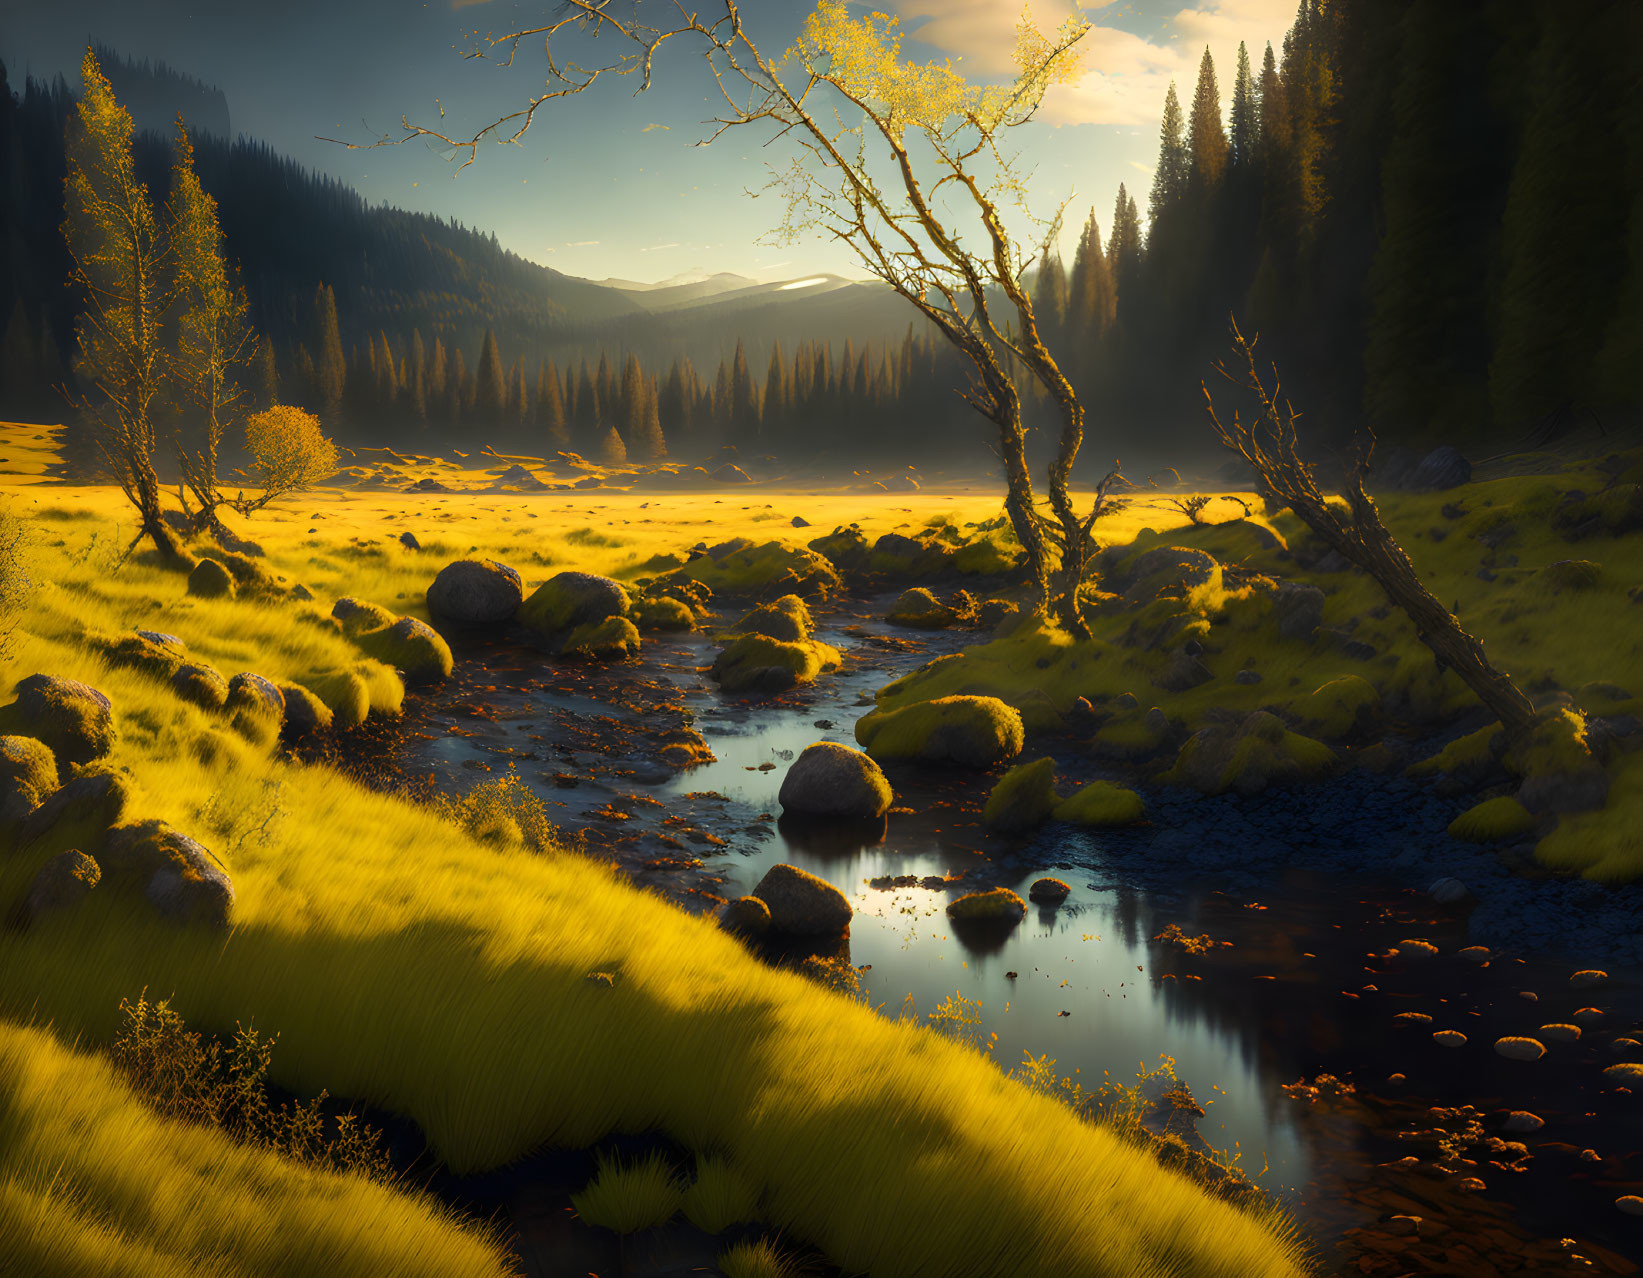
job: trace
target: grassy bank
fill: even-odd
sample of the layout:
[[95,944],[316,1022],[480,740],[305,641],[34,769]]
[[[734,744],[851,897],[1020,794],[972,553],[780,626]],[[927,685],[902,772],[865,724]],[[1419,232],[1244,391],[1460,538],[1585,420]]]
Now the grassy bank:
[[[5,685],[34,670],[83,679],[110,694],[121,735],[112,759],[139,787],[131,817],[161,817],[202,840],[229,866],[237,896],[229,934],[164,924],[139,903],[102,891],[22,932],[0,932],[0,1016],[49,1021],[59,1036],[106,1044],[122,997],[168,998],[193,1027],[226,1031],[241,1021],[280,1035],[274,1081],[304,1096],[322,1089],[410,1116],[456,1170],[498,1166],[546,1142],[582,1147],[613,1130],[658,1130],[728,1163],[761,1188],[761,1214],[854,1271],[936,1278],[1026,1275],[1285,1275],[1300,1272],[1299,1253],[1278,1222],[1240,1212],[1158,1165],[1151,1156],[1004,1076],[991,1061],[927,1029],[886,1019],[790,973],[766,968],[710,924],[618,881],[607,867],[573,856],[546,857],[473,843],[427,809],[360,789],[330,770],[280,761],[146,674],[107,665],[92,640],[138,626],[171,632],[221,668],[295,677],[329,666],[355,671],[380,714],[398,705],[398,679],[286,603],[188,598],[181,579],[133,560],[111,577],[98,557],[126,516],[114,492],[22,485],[15,498],[39,532],[39,594],[7,656]],[[306,583],[321,598],[349,592],[410,613],[446,555],[492,554],[516,564],[531,582],[563,567],[634,571],[648,556],[739,533],[757,536],[754,503],[668,496],[666,524],[630,494],[608,527],[582,522],[591,500],[556,508],[560,498],[443,498],[450,533],[423,536],[433,511],[419,507],[420,554],[387,543],[407,524],[383,519],[416,499],[328,492],[251,524],[275,572]],[[819,528],[833,508],[881,531],[955,508],[953,497],[791,497]],[[188,1150],[151,1138],[132,1121],[108,1124],[96,1164],[122,1162],[119,1141],[138,1142],[162,1162],[146,1179],[187,1175]],[[195,1221],[202,1247],[271,1192],[225,1179]],[[40,1032],[11,1029],[0,1042],[0,1069],[47,1072],[68,1059]],[[416,1249],[463,1274],[493,1263],[483,1245],[417,1210],[439,1237]],[[14,902],[67,834],[0,857],[0,902]],[[61,1165],[73,1139],[42,1112],[11,1107],[5,1120],[26,1124],[41,1167]],[[164,1218],[111,1190],[104,1229],[161,1230]],[[30,1171],[14,1210],[71,1217],[76,1199],[43,1189]],[[332,1274],[411,1272],[363,1250],[308,1269]],[[87,1065],[88,1098],[129,1106],[107,1075]],[[214,1272],[275,1273],[250,1254]],[[338,1229],[358,1226],[347,1197],[338,1193]],[[976,492],[974,517],[994,514],[996,494]],[[419,1235],[395,1225],[409,1250]]]

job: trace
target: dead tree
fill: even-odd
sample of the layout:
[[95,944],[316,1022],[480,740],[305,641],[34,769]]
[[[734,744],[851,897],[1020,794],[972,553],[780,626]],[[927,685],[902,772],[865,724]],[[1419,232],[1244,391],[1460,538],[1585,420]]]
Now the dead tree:
[[1246,340],[1234,321],[1231,328],[1236,357],[1231,368],[1219,363],[1216,371],[1254,397],[1258,412],[1248,419],[1235,412],[1229,425],[1220,419],[1207,385],[1203,387],[1208,412],[1218,439],[1252,467],[1259,479],[1327,545],[1373,577],[1389,597],[1414,623],[1418,636],[1443,667],[1454,671],[1512,736],[1529,728],[1535,713],[1531,702],[1507,674],[1491,665],[1481,642],[1464,630],[1456,617],[1422,583],[1411,561],[1385,525],[1364,486],[1374,446],[1374,435],[1366,430],[1343,475],[1339,491],[1347,506],[1345,517],[1319,490],[1312,466],[1299,455],[1296,426],[1299,415],[1281,395],[1281,385],[1274,365],[1270,391],[1263,381],[1255,360],[1254,341]]

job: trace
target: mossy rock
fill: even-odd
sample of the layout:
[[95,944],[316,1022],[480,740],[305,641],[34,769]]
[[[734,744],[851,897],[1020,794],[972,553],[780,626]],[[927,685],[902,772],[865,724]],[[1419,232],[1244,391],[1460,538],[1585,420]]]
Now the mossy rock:
[[848,930],[853,914],[848,898],[836,886],[813,874],[788,864],[776,864],[763,876],[751,894],[765,903],[769,912],[771,930],[788,935],[803,936],[837,936]]
[[169,682],[187,659],[187,650],[180,640],[168,635],[163,636],[155,632],[138,632],[105,641],[100,645],[111,664],[139,670],[155,678]]
[[1571,559],[1552,562],[1539,569],[1535,575],[1535,581],[1544,588],[1554,592],[1590,590],[1596,588],[1602,580],[1603,572],[1600,564],[1586,560]]
[[1143,708],[1139,702],[1120,709],[1101,725],[1092,743],[1095,752],[1103,758],[1135,762],[1151,758],[1166,749],[1177,736],[1179,727],[1159,706]]
[[216,559],[208,557],[198,561],[187,577],[186,593],[192,596],[204,598],[234,598],[237,593],[236,584],[228,569]]
[[68,849],[55,854],[37,873],[31,883],[22,908],[22,921],[25,926],[32,925],[46,915],[73,907],[85,899],[101,880],[101,871],[95,859],[77,849]]
[[325,731],[333,725],[333,714],[331,708],[312,690],[299,684],[292,683],[279,685],[284,711],[283,723],[285,732],[292,737],[302,737],[314,732]]
[[519,608],[515,619],[536,633],[549,634],[596,625],[610,618],[628,616],[631,606],[627,592],[620,584],[609,578],[582,572],[562,572],[544,582]]
[[1000,634],[1007,633],[1006,623],[1012,628],[1019,623],[1023,615],[1020,605],[1012,601],[1000,599],[990,599],[982,602],[979,606],[976,621],[979,627]]
[[1623,883],[1643,880],[1643,751],[1629,751],[1614,759],[1608,801],[1601,810],[1559,816],[1555,828],[1537,843],[1536,858],[1551,869],[1579,872],[1585,878],[1604,883]]
[[454,658],[447,641],[429,625],[417,618],[405,616],[392,620],[386,625],[354,631],[352,638],[364,652],[378,660],[403,672],[408,682],[425,684],[447,678],[454,667]]
[[0,728],[37,739],[49,747],[60,765],[86,764],[110,753],[117,738],[111,701],[104,693],[80,681],[36,673],[16,684],[16,701],[0,715]]
[[18,845],[32,843],[49,835],[61,846],[72,844],[85,848],[100,847],[107,830],[119,822],[132,806],[135,798],[135,787],[129,779],[118,772],[87,772],[70,779],[41,803],[17,828]]
[[838,573],[829,560],[814,551],[773,541],[758,545],[739,545],[716,556],[713,552],[698,557],[663,577],[662,582],[698,581],[709,586],[716,595],[742,596],[780,591],[810,597],[823,595],[840,584]]
[[639,657],[642,643],[638,628],[625,616],[608,616],[602,620],[578,626],[565,636],[559,647],[560,656],[589,661],[605,661],[622,660]]
[[803,683],[813,682],[824,670],[837,668],[842,660],[841,654],[831,646],[809,639],[798,642],[787,642],[755,633],[740,636],[719,654],[710,672],[724,692],[779,692]]
[[858,742],[878,761],[898,760],[956,764],[964,767],[983,768],[1020,754],[1025,734],[1020,713],[996,697],[956,695],[911,704],[894,710],[877,709],[857,721],[855,733]]
[[833,533],[812,539],[808,544],[808,548],[824,556],[842,572],[857,572],[866,568],[871,552],[868,542],[857,526],[835,528]]
[[1052,815],[1056,820],[1096,828],[1114,828],[1136,824],[1145,819],[1145,805],[1140,796],[1133,791],[1104,780],[1094,780],[1083,785],[1058,804]]
[[1044,877],[1035,881],[1030,887],[1028,896],[1031,901],[1046,905],[1058,905],[1070,896],[1072,889],[1065,881],[1052,877]]
[[228,709],[235,711],[247,711],[259,714],[271,720],[276,726],[283,721],[286,708],[285,695],[275,682],[259,674],[247,671],[235,674],[228,681]]
[[925,578],[944,575],[952,569],[954,549],[937,541],[916,539],[897,533],[887,533],[877,539],[872,548],[867,566],[870,571],[891,579]]
[[1601,808],[1608,799],[1609,781],[1605,768],[1591,752],[1585,717],[1577,711],[1568,708],[1550,710],[1539,715],[1528,731],[1509,741],[1502,760],[1507,771],[1522,780],[1517,797],[1531,813],[1581,811]]
[[427,589],[426,602],[430,615],[461,625],[485,627],[498,625],[513,618],[523,602],[522,577],[512,566],[493,560],[458,560],[444,566]]
[[1276,786],[1292,786],[1321,780],[1333,771],[1338,761],[1333,751],[1322,742],[1287,730],[1281,720],[1267,712],[1257,711],[1237,725],[1219,725],[1196,732],[1182,747],[1173,768],[1162,779],[1168,784],[1186,785],[1211,795],[1232,792],[1249,797]]
[[756,896],[745,896],[728,901],[718,916],[719,927],[736,934],[753,938],[764,937],[771,929],[771,913],[766,903]]
[[760,634],[786,642],[800,642],[810,638],[814,627],[813,618],[805,602],[796,595],[789,594],[759,606],[744,615],[731,629],[734,634]]
[[1307,697],[1298,709],[1303,722],[1311,734],[1326,741],[1336,741],[1369,733],[1381,722],[1381,698],[1376,688],[1360,675],[1346,675],[1323,684]]
[[[316,673],[305,678],[301,684],[320,699],[329,710],[332,723],[339,728],[357,727],[365,721],[370,709],[370,696],[368,686],[359,674],[350,670],[335,670]],[[286,696],[288,719],[292,700],[288,690]]]
[[0,735],[0,830],[14,827],[25,819],[58,788],[59,780],[56,758],[50,748],[35,738],[16,735]]
[[1047,757],[1010,768],[994,786],[983,809],[983,823],[990,828],[1009,833],[1025,831],[1041,824],[1050,817],[1060,801],[1055,788],[1055,759]]
[[962,576],[994,576],[1012,571],[1018,566],[1021,556],[1000,546],[993,539],[982,537],[956,548],[952,557],[952,567]]
[[664,632],[680,632],[691,631],[696,628],[695,614],[687,603],[677,598],[664,596],[643,598],[633,604],[633,619],[641,631]]
[[1026,914],[1026,904],[1018,894],[1006,888],[997,887],[990,890],[965,894],[950,902],[946,908],[947,917],[957,921],[996,923],[1016,923]]
[[1412,778],[1443,774],[1467,783],[1476,783],[1502,768],[1497,746],[1505,740],[1499,724],[1492,724],[1448,743],[1440,752],[1408,767],[1404,773]]
[[335,600],[331,614],[341,625],[344,634],[352,639],[365,632],[384,629],[393,624],[397,615],[376,604],[350,596],[346,596]]
[[919,629],[944,629],[953,626],[960,619],[957,611],[942,602],[927,588],[915,587],[904,591],[888,614],[886,619],[893,625]]
[[891,805],[894,793],[878,764],[869,755],[834,742],[816,742],[805,748],[785,773],[778,797],[785,813],[836,820],[868,820],[882,817]]
[[206,709],[219,710],[226,704],[228,693],[228,680],[212,666],[199,662],[192,662],[180,666],[172,678],[172,688],[179,698]]
[[197,924],[225,931],[230,924],[235,895],[230,876],[203,846],[160,821],[148,821],[111,829],[98,861],[111,888],[139,892],[160,916],[178,924]]
[[1502,796],[1484,801],[1456,817],[1449,825],[1448,832],[1451,837],[1462,841],[1480,843],[1508,843],[1531,832],[1536,826],[1536,819],[1514,796]]
[[1572,539],[1598,534],[1617,536],[1634,531],[1643,526],[1643,484],[1636,482],[1620,482],[1579,500],[1561,505],[1552,513],[1552,526]]

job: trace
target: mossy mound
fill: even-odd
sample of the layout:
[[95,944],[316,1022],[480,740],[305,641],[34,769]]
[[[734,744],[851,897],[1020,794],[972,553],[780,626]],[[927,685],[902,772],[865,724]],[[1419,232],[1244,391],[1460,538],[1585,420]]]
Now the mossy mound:
[[223,708],[228,698],[228,680],[212,666],[199,662],[190,662],[180,666],[172,678],[172,687],[178,697],[206,709],[219,710]]
[[1604,574],[1600,564],[1586,560],[1567,559],[1548,563],[1535,574],[1535,581],[1543,588],[1554,592],[1591,590],[1599,585]]
[[15,735],[0,736],[0,829],[11,827],[22,821],[58,788],[59,780],[56,758],[48,746],[34,738]]
[[170,681],[187,659],[187,650],[182,641],[173,636],[160,635],[155,632],[137,632],[113,638],[104,638],[97,644],[112,664],[141,671],[157,679]]
[[1468,783],[1480,780],[1501,767],[1496,747],[1504,738],[1499,724],[1493,724],[1452,741],[1436,754],[1409,766],[1405,775],[1415,778],[1442,774]]
[[1559,816],[1556,827],[1536,845],[1537,860],[1553,869],[1578,872],[1585,878],[1608,883],[1630,882],[1643,878],[1643,752],[1628,752],[1613,762],[1607,801],[1602,810]]
[[1034,881],[1030,888],[1028,896],[1032,902],[1050,905],[1059,904],[1070,896],[1072,889],[1065,881],[1052,877],[1044,877]]
[[560,656],[590,661],[622,660],[639,657],[642,645],[640,633],[631,620],[624,616],[609,616],[600,621],[588,623],[577,627],[564,637],[559,648]]
[[946,908],[946,915],[953,920],[981,922],[1016,922],[1026,914],[1026,904],[1018,894],[1006,888],[998,887],[985,891],[966,894],[950,902]]
[[[304,678],[301,685],[322,701],[329,712],[332,724],[340,728],[356,727],[364,722],[370,711],[370,688],[359,673],[349,670],[333,670],[315,673]],[[288,689],[285,693],[289,718],[292,699]]]
[[833,533],[812,539],[808,544],[809,549],[824,556],[841,572],[852,573],[864,570],[871,556],[871,550],[865,536],[856,525],[836,528]]
[[1145,707],[1131,695],[1127,699],[1130,704],[1122,706],[1101,724],[1091,744],[1096,754],[1107,759],[1134,762],[1150,759],[1169,748],[1183,731],[1159,706]]
[[741,635],[719,654],[710,672],[724,692],[779,692],[800,684],[812,682],[824,671],[838,667],[843,658],[837,649],[814,640],[787,642],[762,634]]
[[1336,741],[1365,735],[1378,727],[1381,721],[1381,699],[1379,693],[1369,681],[1357,675],[1346,675],[1323,684],[1305,699],[1301,711],[1302,722],[1310,734],[1327,741]]
[[111,700],[100,691],[79,681],[36,673],[25,678],[16,685],[16,700],[0,713],[0,730],[38,739],[49,747],[60,765],[85,764],[109,754],[117,737]]
[[1584,811],[1603,807],[1609,794],[1609,776],[1600,761],[1593,755],[1585,717],[1571,708],[1554,708],[1540,714],[1529,730],[1509,741],[1501,760],[1509,774],[1522,779],[1517,797],[1531,813]]
[[900,580],[942,576],[953,570],[954,549],[931,536],[915,538],[896,533],[886,533],[874,542],[867,564],[868,571],[891,580]]
[[379,605],[350,596],[346,596],[336,600],[331,614],[340,624],[344,633],[352,638],[364,632],[386,628],[396,620],[395,614]]
[[1505,843],[1521,837],[1534,829],[1536,824],[1534,816],[1514,796],[1499,796],[1478,804],[1456,817],[1449,825],[1448,832],[1451,837],[1468,842],[1483,843]]
[[749,539],[739,539],[694,559],[660,579],[664,582],[697,581],[709,586],[716,595],[745,596],[750,594],[789,593],[817,598],[840,585],[839,575],[830,561],[817,552],[773,541],[761,545],[746,543]]
[[1331,748],[1316,740],[1288,731],[1276,716],[1258,711],[1237,725],[1220,725],[1198,731],[1182,747],[1173,768],[1163,778],[1166,783],[1185,785],[1212,794],[1234,792],[1248,797],[1275,786],[1292,786],[1324,779],[1334,768],[1338,760]]
[[333,710],[314,692],[301,684],[280,684],[278,688],[283,706],[283,720],[285,731],[294,738],[329,729],[333,722]]
[[719,927],[740,935],[757,938],[766,935],[771,929],[771,913],[766,903],[756,896],[745,896],[728,901],[718,916]]
[[1047,757],[1012,767],[998,781],[990,793],[983,810],[983,823],[988,827],[1008,833],[1019,832],[1038,826],[1048,819],[1060,801],[1055,788],[1056,776],[1054,758]]
[[633,619],[641,631],[664,632],[684,632],[696,629],[696,617],[690,606],[682,600],[668,596],[639,598],[633,605]]
[[216,559],[208,557],[198,561],[187,577],[186,594],[203,598],[234,598],[237,593],[236,585],[233,577],[225,566]]
[[1020,713],[998,698],[966,695],[954,695],[892,709],[877,709],[857,721],[855,738],[877,761],[897,760],[955,764],[979,769],[1020,754],[1025,735]]
[[1140,796],[1133,791],[1104,780],[1095,780],[1082,786],[1058,804],[1053,813],[1056,820],[1097,828],[1113,828],[1135,824],[1145,819],[1145,805]]
[[135,787],[128,778],[117,772],[91,771],[71,778],[38,806],[17,829],[17,842],[21,847],[50,835],[57,847],[77,847],[94,851],[102,845],[107,830],[119,822],[134,804]]
[[157,913],[174,923],[199,924],[222,930],[228,928],[235,897],[232,881],[214,857],[199,843],[159,821],[148,821],[111,830],[98,859],[110,888],[139,892]]
[[952,558],[952,566],[961,576],[993,576],[1012,571],[1020,564],[1022,556],[1019,551],[1012,551],[989,537],[981,537],[955,548]]
[[786,642],[798,642],[809,639],[813,630],[813,619],[807,605],[796,595],[789,594],[757,607],[743,616],[731,629],[735,634],[759,634]]
[[517,611],[516,618],[521,624],[538,633],[549,634],[595,625],[609,618],[628,616],[632,605],[625,589],[613,579],[582,572],[562,572],[549,579],[527,598]]
[[956,610],[943,603],[928,589],[921,587],[914,587],[903,592],[885,619],[892,624],[915,629],[944,629],[952,626],[958,622],[960,616]]

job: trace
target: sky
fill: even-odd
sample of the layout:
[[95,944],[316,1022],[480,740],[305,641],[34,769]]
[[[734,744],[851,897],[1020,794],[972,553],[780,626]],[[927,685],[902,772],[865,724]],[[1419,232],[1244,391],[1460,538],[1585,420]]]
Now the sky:
[[[814,236],[788,245],[768,241],[783,212],[775,195],[752,198],[787,152],[752,129],[739,129],[704,147],[717,90],[699,56],[681,53],[659,57],[650,90],[635,96],[633,80],[604,82],[586,94],[549,104],[518,146],[482,146],[476,163],[463,170],[424,143],[353,151],[324,138],[366,143],[396,131],[402,116],[456,135],[468,135],[539,91],[545,78],[539,44],[507,66],[463,56],[487,35],[539,25],[553,0],[105,0],[0,0],[0,55],[15,86],[27,75],[77,77],[87,37],[139,59],[158,59],[225,90],[234,128],[353,186],[369,200],[456,219],[489,233],[518,254],[570,275],[650,281],[725,270],[767,281],[831,272],[858,279],[866,274],[846,249]],[[1295,0],[1029,0],[1034,16],[1046,28],[1077,12],[1090,22],[1081,81],[1052,90],[1036,120],[1015,132],[1034,210],[1069,201],[1061,247],[1067,260],[1091,206],[1105,235],[1121,181],[1145,212],[1165,91],[1173,78],[1186,105],[1206,44],[1215,59],[1224,111],[1242,39],[1257,70],[1266,41],[1277,47],[1294,14]],[[1020,0],[877,0],[872,6],[902,19],[905,54],[921,61],[950,58],[978,81],[1007,75]],[[740,0],[746,27],[767,53],[787,47],[815,0]],[[691,7],[707,14],[715,0],[693,0]],[[654,9],[672,0],[640,0]]]

